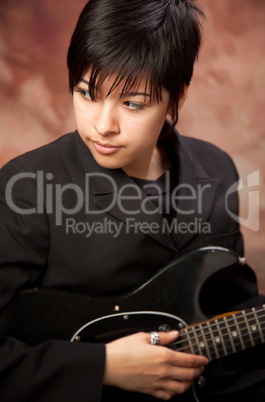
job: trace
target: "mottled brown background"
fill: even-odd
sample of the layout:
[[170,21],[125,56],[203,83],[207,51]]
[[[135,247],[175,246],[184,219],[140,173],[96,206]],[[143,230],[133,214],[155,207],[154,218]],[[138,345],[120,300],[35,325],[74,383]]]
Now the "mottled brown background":
[[[204,37],[202,50],[195,71],[187,102],[180,115],[179,129],[183,134],[200,138],[210,141],[224,149],[232,156],[245,183],[247,174],[260,170],[260,185],[253,189],[260,192],[259,206],[260,216],[260,227],[257,232],[242,227],[246,242],[246,255],[249,262],[254,268],[258,276],[261,291],[265,291],[264,247],[265,231],[264,217],[265,213],[264,169],[265,137],[264,120],[265,108],[265,0],[199,0],[208,20],[204,24]],[[71,101],[67,86],[66,54],[71,34],[78,16],[87,0],[0,0],[0,166],[12,158],[24,152],[47,143],[67,132],[74,129],[74,124]],[[248,214],[248,191],[240,191],[241,209],[241,216],[246,218]]]

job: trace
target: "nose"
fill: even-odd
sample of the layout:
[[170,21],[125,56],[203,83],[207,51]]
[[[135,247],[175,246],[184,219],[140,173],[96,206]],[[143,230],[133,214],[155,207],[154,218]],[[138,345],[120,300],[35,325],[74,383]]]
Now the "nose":
[[105,100],[105,102],[99,107],[97,115],[94,122],[94,127],[98,134],[102,136],[105,136],[119,133],[119,129],[118,118],[117,113],[114,106],[109,102]]

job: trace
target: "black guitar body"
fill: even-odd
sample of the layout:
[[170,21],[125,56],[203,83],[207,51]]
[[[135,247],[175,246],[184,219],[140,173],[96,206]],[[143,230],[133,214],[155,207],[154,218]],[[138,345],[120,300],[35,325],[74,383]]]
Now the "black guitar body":
[[[36,345],[50,339],[57,339],[84,342],[107,342],[140,331],[167,331],[173,329],[181,330],[178,344],[182,344],[182,335],[188,326],[211,319],[201,308],[201,293],[204,285],[211,276],[224,269],[236,269],[240,263],[238,255],[225,248],[217,247],[204,247],[179,256],[160,269],[154,276],[138,287],[126,293],[112,297],[93,297],[56,289],[46,288],[36,288],[25,290],[17,295],[7,308],[0,314],[0,332],[14,337],[31,345]],[[131,401],[149,401],[149,397],[138,394],[132,399],[127,397],[123,391],[115,389],[104,389],[103,401],[112,399]],[[194,341],[189,341],[183,341],[185,352],[208,355],[200,348],[202,338],[194,343],[199,347],[194,353],[193,346]],[[198,392],[189,392],[173,400],[180,402],[204,400],[201,395],[197,398]],[[258,325],[252,326],[258,334],[257,343],[263,342],[264,338]],[[205,344],[209,341],[214,344],[218,337],[214,338],[208,335]],[[194,387],[200,385],[200,379],[194,383]],[[217,346],[213,345],[212,350],[216,352]],[[173,345],[173,349],[180,350]],[[221,357],[216,355],[213,359]]]
[[[101,342],[105,343],[123,336],[141,331],[145,332],[176,329],[180,330],[180,336],[171,347],[176,350],[181,350],[189,353],[202,354],[213,360],[265,342],[265,305],[233,314],[213,319],[203,311],[201,301],[202,289],[211,276],[224,269],[237,269],[242,262],[238,255],[225,248],[217,247],[204,247],[179,256],[160,269],[154,276],[138,287],[126,293],[112,297],[94,297],[51,288],[35,288],[21,291],[0,316],[0,333],[12,336],[31,345],[36,345],[50,339],[57,339],[84,342]],[[116,400],[130,402],[153,401],[156,399],[139,394],[129,396],[123,391],[114,388],[109,389],[104,387],[102,401]],[[200,378],[193,383],[194,390],[174,398],[177,402],[204,401],[208,392]],[[209,365],[204,374],[212,370]]]
[[154,276],[137,288],[115,297],[108,298],[89,296],[48,288],[36,288],[25,290],[18,295],[4,311],[0,317],[0,332],[17,338],[31,345],[35,345],[50,339],[77,340],[93,342],[105,342],[135,332],[142,331],[180,329],[184,326],[203,321],[209,318],[202,311],[200,307],[200,292],[204,284],[210,276],[222,269],[238,264],[238,256],[227,249],[221,248],[206,247],[181,255],[160,269]]

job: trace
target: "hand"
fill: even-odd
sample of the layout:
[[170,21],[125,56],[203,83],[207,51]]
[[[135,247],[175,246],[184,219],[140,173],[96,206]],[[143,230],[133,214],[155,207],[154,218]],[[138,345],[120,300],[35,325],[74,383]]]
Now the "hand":
[[104,378],[104,385],[108,385],[115,386],[128,391],[144,393],[164,400],[168,400],[176,394],[180,394],[186,391],[191,385],[193,380],[201,374],[204,369],[204,365],[208,364],[208,359],[202,356],[193,355],[181,352],[174,351],[164,346],[174,341],[178,335],[178,331],[172,331],[168,332],[159,332],[160,338],[160,345],[150,345],[150,334],[146,333],[139,333],[124,337],[111,342],[106,345],[106,360]]

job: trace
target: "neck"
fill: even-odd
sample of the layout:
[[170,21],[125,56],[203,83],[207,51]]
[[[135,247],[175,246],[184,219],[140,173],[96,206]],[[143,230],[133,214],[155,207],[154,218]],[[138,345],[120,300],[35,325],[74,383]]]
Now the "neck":
[[171,162],[166,149],[160,145],[157,145],[152,154],[149,160],[144,159],[141,165],[134,169],[130,169],[130,167],[125,167],[123,169],[127,175],[136,178],[148,180],[155,180],[158,178],[170,168]]
[[[207,356],[209,360],[214,360],[260,344],[265,343],[265,305],[259,307],[241,311],[236,313],[226,314],[193,326],[190,326],[182,330],[180,340],[173,347],[174,349],[181,350],[188,353],[197,354]],[[176,347],[178,343],[179,347]]]

